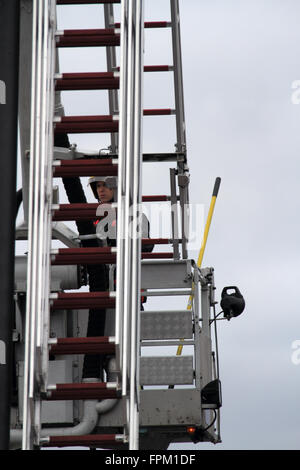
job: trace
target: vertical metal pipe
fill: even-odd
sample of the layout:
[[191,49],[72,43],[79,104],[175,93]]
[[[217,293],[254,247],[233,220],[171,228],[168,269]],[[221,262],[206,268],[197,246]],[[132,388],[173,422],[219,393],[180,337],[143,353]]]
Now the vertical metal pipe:
[[179,17],[179,0],[170,0],[170,4],[172,27],[173,58],[174,72],[175,99],[176,113],[177,141],[177,152],[185,152],[186,148],[185,116],[184,111],[183,82],[181,48],[180,26]]
[[199,313],[199,279],[198,268],[194,266],[194,294],[193,309],[194,325],[195,329],[194,334],[194,338],[195,344],[194,349],[195,371],[196,372],[195,377],[195,384],[197,389],[201,390],[201,343],[200,336]]
[[27,153],[30,147],[30,120],[31,98],[31,82],[32,60],[32,20],[33,0],[20,0],[20,33],[19,74],[19,130],[21,166],[22,170],[23,205],[24,217],[24,221],[27,226],[28,223],[29,189],[29,159]]
[[124,252],[125,248],[124,231],[125,222],[124,218],[125,208],[125,194],[126,182],[125,178],[126,164],[126,113],[127,101],[126,96],[127,74],[127,9],[127,2],[123,1],[121,4],[121,22],[120,45],[120,98],[119,127],[118,144],[119,148],[118,171],[118,215],[117,238],[116,287],[116,328],[115,332],[116,342],[116,357],[119,368],[123,361],[123,326],[124,300],[123,296],[124,288]]
[[[117,66],[116,55],[116,47],[106,47],[106,52],[107,70],[110,72],[114,70]],[[108,90],[109,104],[109,115],[117,114],[119,110],[118,101],[118,90]],[[104,10],[105,28],[113,27],[114,21],[114,15],[113,4],[104,4]],[[117,151],[117,134],[113,133],[111,135],[111,151],[116,154]]]
[[[142,0],[137,0],[135,7],[135,42],[134,81],[135,85],[134,90],[134,125],[133,154],[133,219],[134,233],[132,239],[132,257],[133,261],[132,268],[132,317],[131,340],[131,362],[130,385],[130,439],[129,441],[130,449],[137,450],[139,446],[139,366],[140,344],[140,323],[139,319],[140,315],[141,261],[141,229],[142,215],[141,210],[142,192],[141,188],[142,178],[142,118],[143,98],[142,89],[143,67],[143,28],[144,24],[143,15],[143,4]],[[137,227],[139,227],[139,231],[137,234]]]
[[178,208],[177,204],[176,183],[176,170],[174,169],[170,169],[170,177],[171,199],[171,221],[172,231],[173,247],[174,259],[179,259],[179,243],[178,238],[179,240],[178,221]]
[[[29,179],[28,190],[29,194],[28,209],[28,249],[27,272],[27,285],[26,308],[27,316],[26,314],[25,331],[24,373],[23,398],[23,424],[22,447],[24,449],[30,448],[31,420],[31,414],[29,408],[29,373],[30,369],[29,364],[30,357],[31,331],[30,327],[32,319],[31,318],[31,296],[30,296],[32,281],[32,263],[31,258],[33,250],[32,234],[33,216],[33,190],[32,190],[34,183],[33,160],[31,155],[31,161],[29,171]],[[32,35],[32,59],[31,64],[32,68],[31,73],[31,107],[30,130],[30,147],[33,148],[35,136],[34,118],[34,114],[36,98],[35,90],[36,72],[36,44],[37,40],[36,36],[37,20],[37,1],[33,0],[32,21],[32,31],[35,31]]]
[[2,224],[0,235],[1,252],[0,263],[0,275],[1,279],[0,288],[1,313],[0,318],[0,450],[9,450],[10,408],[10,403],[12,379],[12,338],[14,275],[15,224],[16,192],[17,131],[18,95],[19,30],[19,0],[5,0],[0,3],[0,125],[0,147],[3,153],[0,163],[0,209]]

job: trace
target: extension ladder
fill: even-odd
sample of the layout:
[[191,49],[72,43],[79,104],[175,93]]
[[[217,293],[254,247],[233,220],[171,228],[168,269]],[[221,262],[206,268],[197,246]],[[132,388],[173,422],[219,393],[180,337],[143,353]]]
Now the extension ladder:
[[[146,389],[148,385],[168,384],[176,399],[182,399],[182,393],[172,389],[175,384],[196,384],[197,394],[191,395],[193,400],[201,400],[201,389],[212,380],[212,369],[209,314],[214,287],[212,270],[199,271],[187,257],[188,221],[186,216],[189,176],[187,164],[178,0],[170,0],[171,21],[143,22],[143,1],[131,0],[33,0],[33,34],[30,167],[29,189],[28,212],[28,251],[22,449],[44,446],[79,446],[110,448],[117,447],[135,450],[139,448],[141,395],[146,397],[145,404],[153,392]],[[62,222],[94,220],[98,204],[80,203],[58,204],[53,197],[53,179],[92,176],[118,176],[118,224],[117,247],[80,247],[80,238],[66,227]],[[115,400],[118,414],[116,427],[101,418],[100,433],[92,434],[98,422],[93,413],[92,428],[78,435],[58,430],[57,434],[41,427],[42,402],[54,400],[83,400],[86,407],[95,407],[96,400]],[[50,383],[49,378],[49,357],[90,354],[115,355],[116,365],[111,381],[102,382]],[[99,337],[67,337],[51,338],[51,316],[58,311],[79,311],[92,308],[112,309],[115,313],[115,335]],[[98,265],[116,264],[116,291],[90,292],[54,292],[51,286],[51,270],[55,267]],[[136,220],[141,201],[146,202],[169,201],[172,205],[172,238],[132,239],[128,230],[131,207]],[[143,153],[141,140],[142,116],[155,116],[175,114],[177,142],[173,153]],[[104,4],[105,29],[56,31],[56,5]],[[57,70],[57,50],[72,47],[106,47],[107,70],[88,73],[62,73]],[[109,115],[85,116],[65,116],[59,104],[59,92],[70,90],[108,90]],[[174,80],[175,109],[142,109],[142,72],[147,73],[172,72]],[[173,65],[143,65],[143,28],[172,28]],[[170,170],[170,195],[141,196],[141,162],[176,162],[176,168]],[[80,133],[110,133],[111,145],[107,153],[81,151],[76,148],[54,147],[54,136]],[[192,311],[140,312],[140,294],[142,288],[146,295],[194,295]],[[174,346],[183,342],[194,347],[194,355],[169,360],[163,356],[158,358],[140,357],[140,346]],[[147,253],[142,248],[149,243],[153,245],[172,245],[172,251]],[[121,3],[121,24],[114,23],[113,4]],[[200,320],[198,286],[202,286],[201,295],[203,329],[197,327]],[[51,242],[54,236],[65,244],[67,248],[52,249]],[[179,379],[170,373],[170,367],[179,369]],[[206,402],[200,410],[219,408]],[[116,49],[120,45],[120,67],[116,60]],[[202,362],[196,357],[200,350],[207,358]],[[164,334],[156,329],[160,324],[169,330]],[[120,433],[102,431],[111,428],[123,429]],[[202,415],[196,419],[199,426],[204,424]],[[170,270],[174,270],[174,278],[166,279]],[[213,432],[211,440],[218,441]]]

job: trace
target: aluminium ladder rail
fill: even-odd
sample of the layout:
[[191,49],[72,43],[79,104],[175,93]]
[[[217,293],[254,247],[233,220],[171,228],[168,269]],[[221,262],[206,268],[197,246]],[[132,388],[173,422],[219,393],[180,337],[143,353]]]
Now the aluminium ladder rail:
[[[127,402],[124,435],[111,436],[103,435],[103,442],[129,442],[129,448],[138,449],[139,421],[139,303],[141,258],[172,257],[172,253],[142,253],[141,245],[148,240],[132,239],[128,230],[130,206],[137,212],[141,199],[141,174],[142,152],[140,139],[143,115],[162,115],[175,114],[177,134],[176,155],[179,190],[179,199],[182,215],[188,202],[188,170],[186,164],[186,152],[179,23],[178,0],[171,0],[171,22],[146,22],[145,27],[172,27],[173,53],[173,66],[142,66],[143,20],[142,1],[121,1],[122,14],[121,25],[112,25],[113,15],[112,4],[119,1],[96,1],[44,0],[40,2],[33,0],[33,33],[32,108],[30,163],[30,187],[35,186],[35,198],[30,191],[28,230],[29,244],[27,306],[26,342],[24,383],[23,448],[28,449],[40,443],[41,415],[41,399],[75,399],[115,397],[125,397]],[[117,287],[116,296],[112,293],[50,294],[50,264],[70,264],[70,256],[78,264],[92,262],[93,255],[80,248],[77,252],[51,251],[51,220],[55,220],[55,211],[52,201],[52,178],[91,175],[118,174],[118,224],[117,253],[98,250],[98,262],[113,262],[117,258]],[[121,371],[120,382],[104,384],[64,384],[48,385],[48,357],[49,349],[56,354],[102,352],[115,352]],[[93,341],[78,337],[73,341],[60,341],[55,347],[49,339],[49,310],[57,309],[88,308],[92,306],[116,307],[116,333],[114,339],[104,338]],[[111,151],[117,153],[117,162],[109,158],[94,160],[53,160],[53,122],[56,133],[101,132],[111,133]],[[53,102],[55,82],[56,91],[71,89],[109,89],[110,116],[54,116]],[[74,47],[79,46],[106,46],[108,72],[93,74],[55,74],[55,47]],[[106,30],[56,32],[55,27],[55,4],[74,4],[104,3]],[[167,109],[142,110],[142,96],[141,77],[143,72],[174,71],[175,110]],[[174,221],[173,240],[157,239],[159,244],[172,242],[178,258],[178,243],[181,243],[183,259],[187,257],[186,217],[182,217],[182,239],[178,241],[178,230]],[[177,205],[174,170],[171,174],[171,197],[162,196]],[[121,45],[121,62],[119,73],[116,66],[115,47]],[[78,220],[78,208],[73,207],[72,218],[63,220]],[[118,102],[118,88],[120,88],[120,106]],[[101,437],[94,441],[101,445]]]
[[53,107],[54,85],[52,78],[54,74],[55,28],[55,2],[44,0],[40,2],[33,1],[33,24],[32,63],[31,107],[30,168],[28,226],[28,244],[27,293],[25,341],[24,378],[23,421],[23,432],[22,449],[32,449],[33,441],[38,442],[41,423],[41,401],[36,389],[45,390],[47,378],[49,320],[49,286],[51,232],[52,170],[53,127],[52,122],[54,111]]

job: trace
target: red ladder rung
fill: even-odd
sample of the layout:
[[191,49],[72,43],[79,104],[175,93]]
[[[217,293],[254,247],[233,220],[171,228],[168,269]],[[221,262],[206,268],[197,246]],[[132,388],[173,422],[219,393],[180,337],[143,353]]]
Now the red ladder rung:
[[[55,121],[54,125],[54,129],[55,133],[113,133],[118,132],[118,120],[113,118],[112,116],[71,116],[67,117],[61,117],[59,121]],[[146,109],[142,112],[144,116],[148,116],[169,115],[174,114],[174,110],[170,108],[158,108],[156,109]]]
[[110,28],[105,28],[100,29],[73,29],[63,30],[62,34],[57,36],[58,37],[62,37],[60,36],[67,37],[74,37],[74,36],[78,37],[85,36],[85,37],[90,36],[106,35],[110,36],[115,34],[114,29]]
[[57,384],[53,387],[49,386],[47,390],[46,397],[47,400],[66,400],[95,399],[118,398],[120,395],[119,391],[114,387],[109,386],[109,384],[101,382],[96,382],[94,383],[75,383]]
[[[144,28],[166,28],[171,26],[171,23],[166,21],[146,21],[144,24]],[[120,28],[121,26],[121,24],[119,23],[115,23],[114,26],[116,28]]]
[[87,122],[81,123],[55,123],[55,128],[54,130],[55,134],[66,133],[71,134],[94,133],[118,133],[118,121],[113,121],[111,122],[107,122],[91,123]]
[[57,47],[92,47],[115,46],[120,46],[120,35],[115,33],[114,29],[110,28],[106,29],[97,29],[65,30],[60,34],[56,36],[56,43]]
[[144,252],[142,256],[142,259],[168,259],[173,258],[173,253],[171,252],[162,252],[152,253],[148,253]]
[[174,114],[174,110],[173,110],[170,108],[162,108],[158,109],[159,108],[155,109],[144,109],[143,114],[144,116],[157,115],[169,115]]
[[64,177],[68,178],[76,176],[117,176],[118,172],[118,168],[114,165],[109,166],[104,166],[102,167],[96,166],[88,168],[80,167],[69,168],[63,167],[55,167],[53,173],[53,177]]
[[121,0],[57,0],[57,5],[85,4],[112,4],[121,3]]
[[55,89],[59,91],[64,90],[85,90],[108,89],[119,89],[119,78],[114,76],[114,72],[106,72],[98,73],[65,73],[56,79]]
[[111,158],[106,158],[104,159],[84,159],[64,160],[57,160],[57,162],[59,161],[60,162],[60,166],[71,167],[69,166],[73,167],[77,166],[79,167],[96,166],[94,165],[101,166],[105,166],[113,164],[113,159]]
[[164,195],[145,195],[147,196],[142,196],[142,201],[145,202],[161,202],[168,201],[170,200],[170,196]]
[[[88,248],[63,248],[58,250],[59,253],[51,254],[51,265],[65,265],[88,264],[116,264],[116,253],[112,251],[110,247],[90,247]],[[141,252],[141,259],[152,259],[169,258],[174,255],[171,253],[159,252],[155,253]],[[151,239],[147,238],[142,240],[142,245],[168,244],[172,242],[168,238],[163,238]]]
[[[95,72],[91,73],[65,73],[60,75],[56,80],[55,87],[57,91],[80,90],[97,90],[119,89],[119,77],[116,77],[113,72]],[[150,66],[144,66],[144,72],[164,72],[172,70],[172,66],[164,65],[154,65]]]
[[172,71],[173,69],[173,67],[168,65],[147,65],[149,66],[144,66],[144,72],[159,72]]
[[118,165],[113,163],[112,164],[112,159],[103,159],[99,160],[95,159],[78,160],[61,160],[56,162],[53,168],[53,176],[56,177],[88,176],[117,176],[118,172]]
[[[71,204],[61,204],[58,209],[53,209],[53,221],[60,221],[83,220],[95,220],[98,218],[96,214],[97,209],[100,205],[97,203],[86,203],[82,204],[76,203]],[[154,195],[152,196],[142,196],[142,202],[150,202],[169,201],[171,197],[164,195]]]
[[[162,72],[173,71],[173,66],[167,65],[147,65],[149,66],[144,66],[144,72]],[[120,71],[120,67],[116,67],[115,71]]]
[[86,337],[82,338],[78,337],[72,338],[57,338],[56,343],[54,344],[50,344],[49,353],[54,355],[77,354],[115,354],[115,344],[107,336],[105,337]]
[[69,293],[61,292],[56,295],[54,299],[53,294],[50,299],[50,308],[53,310],[58,310],[63,309],[70,310],[97,308],[97,309],[110,308],[115,308],[115,298],[110,296],[109,292],[89,292]]
[[42,440],[42,447],[76,447],[80,446],[87,447],[116,446],[119,446],[123,444],[120,435],[112,434],[94,434],[96,435],[88,434],[90,435],[68,436],[50,436],[46,442],[46,438]]

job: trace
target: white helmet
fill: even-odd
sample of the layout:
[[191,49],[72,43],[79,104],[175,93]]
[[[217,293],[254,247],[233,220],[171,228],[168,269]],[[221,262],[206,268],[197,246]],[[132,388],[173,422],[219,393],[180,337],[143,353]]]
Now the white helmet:
[[88,184],[91,188],[95,197],[97,200],[99,199],[97,191],[97,182],[101,181],[105,183],[108,188],[115,190],[117,187],[117,177],[115,176],[103,176],[105,177],[99,176],[95,176],[89,178]]

